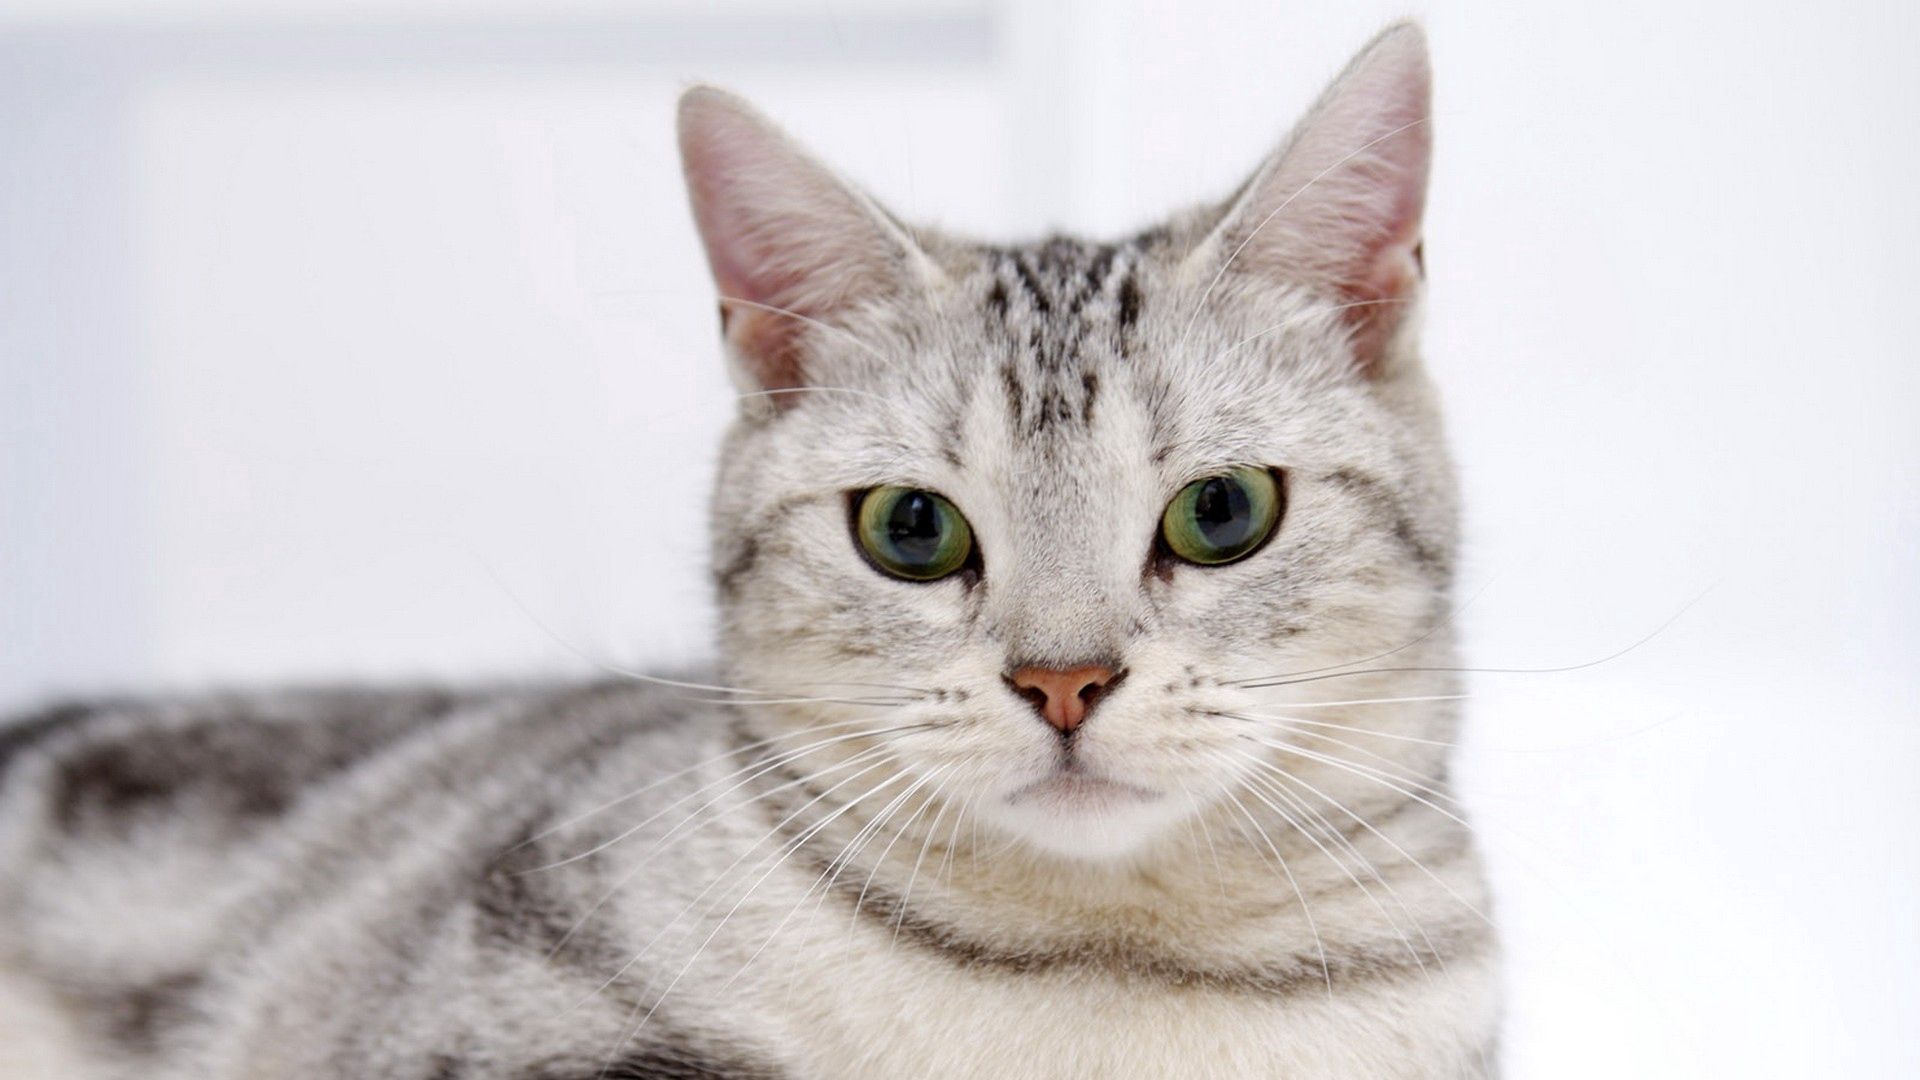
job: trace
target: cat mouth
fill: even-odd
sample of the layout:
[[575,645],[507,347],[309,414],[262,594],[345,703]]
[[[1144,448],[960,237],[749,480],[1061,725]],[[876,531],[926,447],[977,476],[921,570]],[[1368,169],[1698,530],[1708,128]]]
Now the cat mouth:
[[1161,797],[1159,793],[1139,786],[1073,769],[1062,769],[1016,790],[1007,797],[1008,804],[1037,804],[1065,810],[1096,810],[1123,804],[1155,801]]

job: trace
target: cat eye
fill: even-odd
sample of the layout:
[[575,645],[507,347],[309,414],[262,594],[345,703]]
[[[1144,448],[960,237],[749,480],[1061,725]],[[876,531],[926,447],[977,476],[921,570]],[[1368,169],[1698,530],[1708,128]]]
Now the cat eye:
[[1161,536],[1166,549],[1179,558],[1198,565],[1213,566],[1231,563],[1252,553],[1272,534],[1284,510],[1285,497],[1279,480],[1272,470],[1238,466],[1221,474],[1196,481],[1183,488],[1168,505],[1162,517]]
[[958,510],[946,498],[926,490],[884,485],[860,494],[853,512],[853,532],[862,551],[877,568],[890,575],[910,581],[927,582],[946,577],[966,566],[974,549],[970,526]]

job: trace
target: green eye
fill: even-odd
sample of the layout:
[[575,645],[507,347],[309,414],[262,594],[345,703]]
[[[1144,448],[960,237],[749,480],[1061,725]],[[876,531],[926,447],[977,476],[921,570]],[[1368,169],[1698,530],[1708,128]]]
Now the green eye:
[[878,568],[891,575],[913,581],[933,581],[957,571],[968,561],[974,547],[970,527],[958,510],[944,497],[927,491],[894,486],[873,488],[860,496],[854,511],[854,532],[861,549]]
[[1167,548],[1178,558],[1201,565],[1222,565],[1242,558],[1258,548],[1275,529],[1284,508],[1284,495],[1273,471],[1239,466],[1224,473],[1189,484],[1176,495],[1162,515],[1162,537]]

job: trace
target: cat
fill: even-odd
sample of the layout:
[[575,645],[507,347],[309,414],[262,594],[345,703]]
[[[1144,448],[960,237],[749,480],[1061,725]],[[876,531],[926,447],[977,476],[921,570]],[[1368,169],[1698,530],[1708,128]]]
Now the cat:
[[680,100],[679,132],[692,208],[718,289],[724,350],[741,392],[710,511],[721,657],[708,672],[449,690],[312,689],[63,705],[15,720],[0,732],[0,961],[15,990],[70,1028],[71,1075],[175,1078],[373,1077],[433,1080],[1265,1077],[1450,1078],[1494,1075],[1501,993],[1487,888],[1446,769],[1459,712],[1450,599],[1457,539],[1455,486],[1416,339],[1431,115],[1427,47],[1417,26],[1396,25],[1371,42],[1236,194],[1118,242],[976,243],[905,224],[816,162],[737,97],[696,86]]

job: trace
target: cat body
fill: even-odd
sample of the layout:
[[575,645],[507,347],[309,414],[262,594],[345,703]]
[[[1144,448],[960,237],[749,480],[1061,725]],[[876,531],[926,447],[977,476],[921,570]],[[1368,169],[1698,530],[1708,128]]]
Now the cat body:
[[[1332,993],[1292,892],[1275,893],[1272,867],[1064,868],[1006,851],[1005,842],[922,820],[897,843],[889,832],[834,874],[829,864],[870,821],[842,814],[779,860],[776,855],[828,816],[827,781],[765,795],[804,774],[774,766],[732,792],[755,739],[729,715],[670,690],[609,684],[477,694],[321,692],[92,708],[60,719],[19,767],[7,802],[8,946],[15,972],[52,986],[104,1077],[380,1076],[401,1078],[786,1077],[1475,1076],[1493,1005],[1485,927],[1459,920],[1411,931],[1413,946],[1308,843],[1274,837],[1306,893],[1331,965]],[[1382,816],[1382,838],[1356,837],[1383,867],[1394,861],[1386,837],[1435,868],[1451,889],[1476,888],[1449,830]],[[1436,882],[1388,876],[1404,903],[1456,907]],[[572,827],[543,832],[634,791],[633,777],[668,775],[691,770]],[[988,888],[1031,894],[1018,922]]]
[[1445,1078],[1492,1075],[1499,983],[1486,892],[1444,765],[1458,721],[1450,613],[1455,505],[1433,396],[1414,349],[1428,113],[1424,42],[1403,26],[1378,38],[1235,199],[1114,244],[1065,239],[992,247],[906,227],[820,167],[734,98],[697,88],[682,101],[682,147],[743,403],[723,451],[712,516],[723,659],[705,674],[465,691],[313,691],[72,707],[0,727],[0,967],[67,1018],[98,1076],[491,1078],[1236,1077]]

